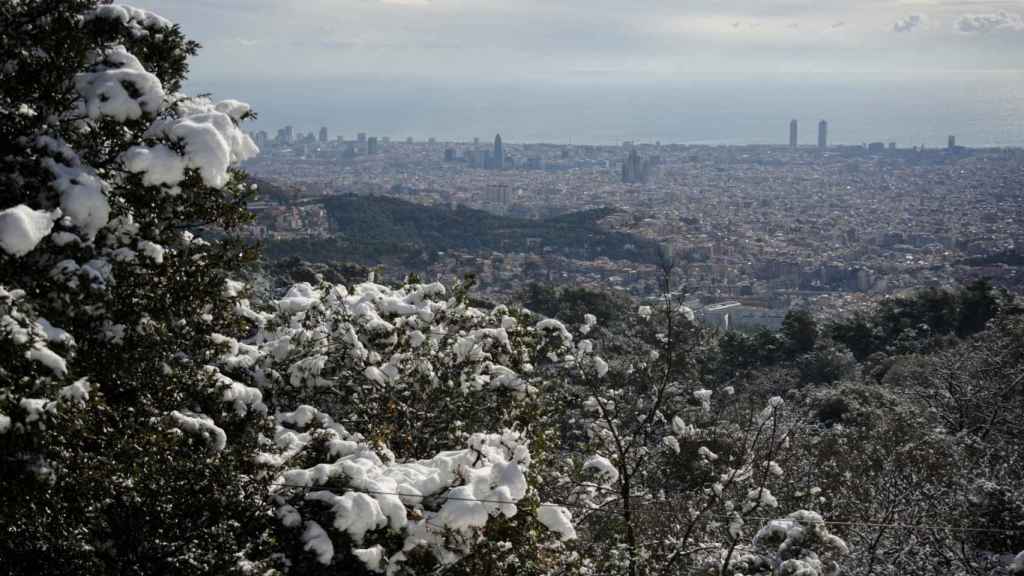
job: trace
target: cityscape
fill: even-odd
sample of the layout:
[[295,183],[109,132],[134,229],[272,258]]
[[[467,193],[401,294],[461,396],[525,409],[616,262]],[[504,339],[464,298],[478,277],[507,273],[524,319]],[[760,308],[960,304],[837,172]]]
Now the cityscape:
[[[599,225],[669,247],[683,269],[689,303],[717,325],[778,327],[789,309],[809,309],[824,317],[839,317],[867,309],[883,297],[987,276],[1000,286],[1019,287],[1022,278],[1012,258],[1024,244],[1024,201],[1017,192],[1024,183],[1024,150],[1009,148],[972,149],[959,146],[951,134],[947,148],[899,147],[893,142],[872,142],[859,146],[830,146],[828,121],[817,123],[817,143],[808,147],[797,142],[798,120],[790,120],[788,146],[703,146],[629,142],[614,146],[581,146],[505,142],[499,134],[491,141],[456,142],[378,137],[359,132],[355,138],[330,137],[327,127],[305,134],[283,127],[272,140],[264,131],[253,135],[262,152],[243,166],[254,178],[292,191],[291,200],[263,198],[252,206],[258,218],[246,234],[265,240],[324,237],[337,233],[321,201],[335,195],[389,196],[417,204],[452,209],[467,207],[514,218],[539,219],[608,207],[615,208]],[[473,272],[480,294],[502,300],[529,281],[621,291],[643,299],[657,295],[657,265],[648,258],[573,260],[553,251],[537,240],[528,252],[455,250],[425,265],[381,261],[385,272],[400,277],[412,272],[448,282]]]

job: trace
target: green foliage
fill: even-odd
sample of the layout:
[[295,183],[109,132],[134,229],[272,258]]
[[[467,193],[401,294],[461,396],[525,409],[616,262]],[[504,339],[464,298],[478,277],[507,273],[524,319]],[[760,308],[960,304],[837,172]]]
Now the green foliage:
[[793,357],[808,353],[814,349],[818,336],[817,325],[811,313],[805,310],[788,311],[783,321],[781,332],[786,341],[786,349],[789,356]]
[[530,283],[514,298],[528,309],[545,317],[556,318],[569,322],[582,322],[586,313],[596,316],[599,326],[611,329],[621,328],[626,320],[636,307],[629,297],[621,294],[576,287],[560,287],[535,283]]
[[951,336],[966,338],[984,329],[987,323],[1011,304],[1007,292],[995,290],[987,280],[978,280],[956,291],[933,288],[925,289],[909,297],[894,298],[884,301],[878,311],[869,316],[859,315],[851,319],[833,323],[826,329],[830,337],[850,349],[859,361],[876,352],[901,353],[924,352],[941,349],[952,344]]
[[429,262],[440,252],[452,250],[514,252],[531,252],[535,250],[535,242],[561,256],[584,260],[604,257],[642,262],[654,262],[656,249],[654,242],[627,234],[605,230],[596,222],[608,212],[601,210],[543,220],[528,220],[502,216],[460,206],[453,210],[446,207],[426,206],[391,197],[340,195],[324,200],[335,234],[328,239],[273,240],[266,243],[266,253],[273,258],[296,256],[313,261],[333,260],[340,254],[353,261],[372,265],[391,260],[409,264]]

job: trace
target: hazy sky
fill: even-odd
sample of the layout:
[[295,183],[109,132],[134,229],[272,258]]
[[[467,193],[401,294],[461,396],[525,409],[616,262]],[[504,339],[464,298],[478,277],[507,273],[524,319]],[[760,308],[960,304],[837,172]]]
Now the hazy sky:
[[[563,118],[581,113],[594,131],[590,138],[616,138],[631,130],[628,122],[602,122],[620,107],[647,102],[645,113],[688,114],[701,102],[713,104],[721,116],[764,101],[773,114],[801,116],[831,112],[829,105],[814,106],[814,100],[848,96],[848,106],[866,108],[904,87],[915,97],[946,99],[936,110],[954,113],[977,97],[996,99],[981,107],[994,108],[992,124],[1023,111],[1018,102],[1024,99],[1024,1],[959,0],[705,0],[158,0],[141,5],[180,23],[187,34],[205,45],[192,67],[192,87],[249,100],[263,112],[261,128],[290,122],[303,129],[322,122],[338,130],[405,130],[409,133],[450,129],[444,136],[460,136],[489,124],[522,125],[532,137],[566,119],[566,131],[579,132],[582,120]],[[790,113],[782,102],[794,91],[808,94]],[[692,136],[727,139],[744,134],[704,130]],[[915,111],[910,101],[892,108]],[[652,131],[639,125],[638,139]]]

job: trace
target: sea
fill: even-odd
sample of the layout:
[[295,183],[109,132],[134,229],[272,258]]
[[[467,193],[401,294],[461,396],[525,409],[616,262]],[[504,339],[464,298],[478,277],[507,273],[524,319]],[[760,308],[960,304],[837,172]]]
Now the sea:
[[617,144],[627,141],[718,145],[783,144],[788,141],[790,119],[797,119],[800,144],[814,144],[819,120],[827,120],[829,143],[857,145],[877,141],[896,143],[898,147],[944,147],[952,134],[959,145],[971,147],[1024,147],[1024,73],[1012,70],[972,71],[905,78],[829,75],[829,79],[719,78],[715,80],[677,79],[626,83],[603,77],[590,82],[551,80],[494,80],[486,78],[454,81],[425,78],[391,78],[345,77],[284,83],[269,81],[255,83],[223,81],[197,87],[202,91],[249,101],[260,115],[253,128],[266,130],[273,137],[277,129],[288,124],[305,133],[327,125],[331,136],[352,139],[360,132],[394,139],[434,137],[439,141],[489,141],[498,132],[508,143]]

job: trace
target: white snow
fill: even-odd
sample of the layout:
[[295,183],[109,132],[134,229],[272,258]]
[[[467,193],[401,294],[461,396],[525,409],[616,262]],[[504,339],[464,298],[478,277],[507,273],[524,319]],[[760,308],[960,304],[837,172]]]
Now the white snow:
[[226,114],[234,120],[237,121],[241,120],[242,116],[249,112],[251,108],[249,104],[232,99],[228,99],[217,103],[213,108],[217,111]]
[[334,547],[329,537],[322,527],[316,521],[307,521],[305,530],[302,536],[304,544],[304,550],[312,551],[316,556],[319,563],[326,565],[330,564],[334,555]]
[[679,454],[681,449],[677,438],[672,436],[667,436],[662,439],[663,443],[677,454]]
[[718,459],[718,455],[716,454],[705,446],[701,446],[698,450],[698,454],[705,459],[709,461],[714,461]]
[[384,572],[383,568],[384,550],[382,546],[377,545],[369,548],[357,549],[353,549],[352,553],[367,566],[368,569],[374,572]]
[[61,194],[61,212],[91,240],[109,221],[110,207],[104,191],[109,186],[90,171],[77,166],[69,166],[47,157],[42,163],[55,174],[54,186]]
[[[185,165],[198,171],[205,185],[215,188],[222,188],[229,180],[228,168],[232,165],[252,157],[258,153],[258,149],[250,137],[238,127],[235,119],[227,113],[217,110],[217,106],[205,99],[194,99],[177,104],[183,113],[180,117],[156,120],[145,134],[150,137],[164,137],[182,143],[185,149]],[[177,160],[164,153],[156,153],[146,160],[137,150],[130,159],[135,167],[146,173],[145,178],[170,184],[177,175]],[[228,107],[232,112],[237,109],[237,104]],[[150,171],[158,172],[157,176],[149,176]]]
[[162,264],[164,259],[165,250],[163,246],[149,241],[143,240],[138,243],[139,251],[151,259],[158,264]]
[[615,483],[619,477],[619,472],[609,459],[599,455],[593,455],[584,462],[583,467],[584,470],[592,469],[597,471],[598,475],[605,481],[605,485],[610,485]]
[[699,389],[693,392],[693,396],[701,403],[702,409],[706,412],[710,411],[710,400],[713,394],[711,390],[705,389]]
[[45,399],[35,398],[24,398],[19,401],[19,407],[26,412],[25,422],[29,423],[41,420],[43,414],[48,412],[53,413],[55,404]]
[[82,378],[69,385],[61,388],[59,392],[59,397],[68,402],[83,405],[88,401],[91,385],[86,378]]
[[187,433],[196,434],[204,438],[214,451],[222,451],[226,445],[226,434],[224,430],[216,425],[212,419],[207,415],[175,410],[168,414],[174,422],[176,427]]
[[20,204],[0,212],[0,248],[12,256],[19,257],[23,256],[34,249],[52,230],[54,220],[59,217],[59,213],[54,213],[38,210],[34,210],[23,204]]
[[167,30],[173,26],[169,20],[151,12],[123,4],[99,5],[86,19],[98,18],[116,20],[130,28],[139,28],[157,31]]
[[268,409],[263,400],[262,392],[257,388],[245,385],[230,378],[222,374],[216,373],[216,379],[218,384],[224,386],[222,396],[222,400],[232,404],[237,415],[242,416],[246,415],[250,409],[260,414],[266,414]]
[[48,342],[61,344],[74,345],[74,339],[67,331],[53,326],[49,321],[44,318],[38,318],[35,323],[37,329],[44,333]]
[[[97,120],[104,116],[110,117],[120,122],[130,119],[138,119],[144,114],[154,115],[159,112],[165,95],[160,80],[153,74],[145,70],[140,61],[122,46],[118,45],[107,48],[97,55],[93,72],[78,73],[75,78],[76,89],[83,98],[82,109],[91,119]],[[132,85],[138,96],[133,96],[125,86]]]
[[778,502],[769,489],[765,487],[755,488],[748,491],[747,498],[748,502],[745,506],[745,510],[748,511],[761,506],[772,508],[778,507]]
[[302,519],[301,515],[295,507],[287,504],[284,504],[276,509],[275,514],[281,521],[285,527],[293,528],[298,526],[302,523]]
[[549,503],[542,503],[538,509],[536,515],[537,518],[544,526],[560,535],[560,539],[564,541],[576,539],[577,535],[572,523],[572,516],[568,509]]
[[51,350],[39,344],[25,353],[26,358],[41,363],[52,371],[56,376],[61,377],[67,374],[67,368],[66,361],[62,357]]
[[159,144],[153,147],[134,146],[125,152],[122,158],[125,169],[130,172],[137,173],[143,173],[143,184],[149,186],[157,186],[162,185],[175,186],[185,179],[186,159],[169,147],[163,144]]
[[808,540],[812,538],[822,545],[842,555],[850,553],[848,547],[842,539],[830,533],[821,516],[813,511],[799,510],[782,519],[771,520],[759,530],[754,539],[755,546],[777,550],[780,556],[790,548],[808,545]]
[[[516,503],[526,495],[525,469],[529,462],[529,452],[518,433],[508,431],[502,434],[476,434],[470,437],[467,449],[440,453],[432,459],[398,464],[384,462],[377,453],[362,444],[344,441],[337,460],[303,469],[286,470],[279,479],[285,493],[293,486],[315,487],[324,485],[333,479],[343,479],[349,488],[336,491],[324,489],[293,495],[308,502],[319,502],[332,516],[332,528],[345,533],[358,545],[371,531],[407,529],[406,549],[425,543],[443,550],[446,529],[468,535],[485,526],[490,518],[497,515],[510,516],[517,512]],[[318,422],[324,432],[341,440],[348,434],[338,425],[330,422],[330,418],[310,408],[276,418],[309,423]],[[279,428],[276,443],[293,456],[312,438],[310,434]],[[426,496],[436,496],[444,502],[437,512],[421,509],[415,520],[409,518],[408,507],[419,508]],[[295,526],[299,520],[292,510],[279,507],[277,514],[282,521]],[[391,556],[389,568],[402,561],[402,557]]]

